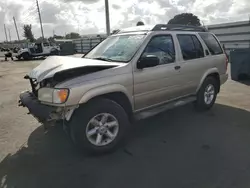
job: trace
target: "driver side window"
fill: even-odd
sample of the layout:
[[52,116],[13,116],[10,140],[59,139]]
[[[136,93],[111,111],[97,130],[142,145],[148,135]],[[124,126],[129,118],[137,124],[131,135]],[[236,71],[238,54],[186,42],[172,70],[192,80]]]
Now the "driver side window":
[[154,36],[150,41],[144,51],[142,57],[151,56],[155,56],[159,58],[160,62],[159,64],[166,64],[173,63],[175,60],[175,52],[174,43],[171,35],[161,35],[159,36]]

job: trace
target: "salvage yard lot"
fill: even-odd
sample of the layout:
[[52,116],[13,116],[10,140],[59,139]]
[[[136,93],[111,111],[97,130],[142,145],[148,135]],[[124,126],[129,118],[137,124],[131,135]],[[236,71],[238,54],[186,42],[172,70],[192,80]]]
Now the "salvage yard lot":
[[78,152],[69,141],[68,137],[62,130],[60,126],[53,127],[45,135],[41,125],[31,116],[27,114],[27,108],[17,107],[18,96],[21,91],[29,88],[29,82],[23,79],[24,75],[42,61],[17,61],[13,62],[0,62],[0,187],[15,188],[73,187],[96,188],[102,187],[119,188],[125,187],[148,188],[168,187],[175,188],[213,188],[230,187],[245,188],[250,187],[250,85],[239,83],[229,80],[222,88],[214,108],[210,111],[202,113],[197,112],[189,105],[168,111],[154,117],[135,123],[126,145],[114,153],[103,156],[90,156]]

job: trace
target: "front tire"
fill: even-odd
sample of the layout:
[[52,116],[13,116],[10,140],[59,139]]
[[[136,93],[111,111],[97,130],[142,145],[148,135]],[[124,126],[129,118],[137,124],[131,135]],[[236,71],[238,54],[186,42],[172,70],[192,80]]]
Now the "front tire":
[[75,144],[83,150],[86,150],[91,153],[104,153],[112,151],[120,144],[124,137],[127,131],[129,126],[129,122],[127,114],[121,106],[115,102],[111,100],[103,98],[99,98],[89,102],[84,106],[80,107],[74,114],[70,123],[69,122],[70,134],[72,139]]
[[22,54],[23,59],[26,60],[30,60],[31,58],[30,54],[27,52],[26,52]]
[[194,104],[195,104],[196,109],[202,111],[209,110],[214,104],[216,100],[217,95],[219,90],[218,88],[219,86],[217,80],[213,77],[207,77],[204,81],[202,85],[197,94],[197,99]]

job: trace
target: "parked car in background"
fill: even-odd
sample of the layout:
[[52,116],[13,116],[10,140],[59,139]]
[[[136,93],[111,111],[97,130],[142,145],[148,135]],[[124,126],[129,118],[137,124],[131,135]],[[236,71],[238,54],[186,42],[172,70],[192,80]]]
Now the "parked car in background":
[[46,125],[63,119],[64,129],[69,130],[69,134],[76,145],[91,152],[106,152],[115,149],[123,139],[133,119],[141,119],[151,116],[168,109],[173,108],[192,102],[198,110],[208,110],[214,105],[217,95],[220,91],[220,86],[225,83],[228,77],[227,72],[228,60],[222,47],[215,36],[202,27],[197,27],[159,24],[155,26],[139,26],[122,30],[103,41],[82,58],[64,57],[50,57],[24,77],[29,80],[31,84],[32,91],[27,91],[20,94],[20,105],[28,108],[30,112],[41,122]]
[[24,60],[28,60],[31,59],[35,57],[47,56],[54,55],[59,55],[60,49],[60,47],[58,46],[53,46],[49,44],[51,43],[44,42],[42,43],[36,43],[31,46],[31,47],[19,50],[17,56],[16,54],[16,58],[20,60],[22,57]]

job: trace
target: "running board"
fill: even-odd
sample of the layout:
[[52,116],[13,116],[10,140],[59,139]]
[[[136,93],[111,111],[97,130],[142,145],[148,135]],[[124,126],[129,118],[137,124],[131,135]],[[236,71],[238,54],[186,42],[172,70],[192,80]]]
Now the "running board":
[[135,119],[138,120],[147,118],[153,116],[170,109],[185,105],[189,103],[193,102],[197,99],[196,98],[195,96],[190,96],[192,97],[188,97],[172,101],[168,103],[166,103],[162,105],[148,109],[135,113]]

